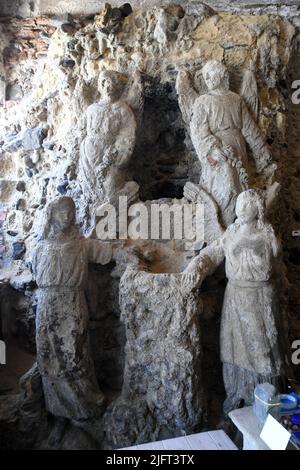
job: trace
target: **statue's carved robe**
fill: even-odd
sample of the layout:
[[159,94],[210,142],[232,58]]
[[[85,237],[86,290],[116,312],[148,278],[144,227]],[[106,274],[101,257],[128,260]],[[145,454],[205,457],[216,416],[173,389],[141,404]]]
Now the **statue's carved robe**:
[[224,405],[224,410],[228,412],[239,404],[239,400],[244,400],[246,404],[251,404],[253,400],[253,391],[256,384],[260,382],[268,381],[276,384],[282,372],[281,350],[279,345],[278,328],[280,322],[272,278],[274,263],[279,249],[277,241],[271,226],[267,225],[253,233],[241,233],[239,224],[235,223],[228,228],[223,237],[215,241],[201,252],[199,256],[201,262],[198,268],[202,275],[212,272],[225,259],[225,266],[228,282],[225,292],[222,313],[220,337],[221,355],[225,388],[227,393],[227,399]]
[[88,312],[84,290],[87,279],[89,262],[105,264],[111,260],[111,247],[97,240],[88,240],[84,238],[75,237],[64,243],[47,240],[40,242],[33,257],[33,269],[38,287],[38,302],[36,318],[36,335],[38,366],[42,379],[47,410],[54,415],[75,420],[81,420],[96,416],[101,413],[104,397],[97,384],[90,350],[88,328]]

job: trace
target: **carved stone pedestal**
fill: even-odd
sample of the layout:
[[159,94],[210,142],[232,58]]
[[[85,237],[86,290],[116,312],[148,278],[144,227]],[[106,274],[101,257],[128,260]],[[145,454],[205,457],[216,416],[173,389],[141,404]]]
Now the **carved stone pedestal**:
[[120,303],[122,320],[125,324],[127,341],[126,346],[124,380],[121,397],[108,410],[104,419],[107,444],[121,447],[154,440],[162,436],[169,437],[195,432],[201,428],[203,400],[201,369],[201,338],[199,322],[199,298],[196,287],[197,277],[189,274],[155,274],[127,269],[122,277],[120,285]]

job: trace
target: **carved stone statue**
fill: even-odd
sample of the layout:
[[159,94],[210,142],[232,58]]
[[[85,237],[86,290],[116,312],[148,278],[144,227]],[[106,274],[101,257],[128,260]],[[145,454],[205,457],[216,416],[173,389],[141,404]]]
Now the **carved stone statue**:
[[38,303],[36,321],[37,362],[42,381],[47,411],[59,419],[49,440],[51,445],[57,445],[60,439],[67,419],[83,427],[88,420],[97,418],[103,412],[104,396],[97,384],[89,343],[88,324],[88,311],[84,292],[87,276],[89,262],[105,264],[111,260],[112,253],[111,246],[97,240],[89,240],[80,236],[75,221],[75,205],[70,197],[61,197],[49,204],[46,214],[46,223],[42,239],[38,244],[33,259],[32,266],[38,288]]
[[[192,86],[187,72],[179,72],[176,85],[183,117],[190,131],[192,141],[201,163],[202,170],[200,185],[216,202],[221,212],[222,218],[222,223],[225,227],[233,222],[235,215],[234,211],[236,199],[239,193],[247,188],[248,178],[247,172],[248,158],[246,144],[251,148],[258,173],[264,170],[271,164],[271,156],[263,138],[244,101],[241,96],[229,90],[229,78],[227,68],[220,62],[214,60],[206,62],[202,70],[202,75],[208,91],[200,96]],[[253,105],[252,113],[256,113],[255,90],[252,88],[249,100]],[[245,81],[253,80],[253,74]]]
[[186,267],[186,272],[193,273],[197,272],[201,280],[214,271],[225,258],[226,275],[228,279],[224,300],[222,312],[220,340],[221,344],[221,359],[223,363],[223,377],[227,397],[224,403],[224,412],[227,413],[243,403],[247,406],[253,403],[253,392],[257,383],[268,382],[278,385],[282,369],[281,355],[279,345],[278,331],[279,317],[276,305],[273,281],[274,270],[279,252],[279,244],[271,225],[264,223],[264,206],[263,201],[258,192],[250,189],[240,194],[237,199],[236,208],[237,220],[227,228],[223,236],[201,251],[199,255]]
[[112,202],[120,190],[131,199],[138,191],[138,185],[132,181],[128,182],[127,167],[134,149],[139,118],[143,108],[142,85],[137,71],[133,77],[133,84],[127,92],[127,98],[122,97],[126,89],[122,75],[113,71],[102,71],[99,76],[98,84],[101,97],[100,101],[91,105],[87,109],[85,117],[86,136],[81,144],[80,151],[79,176],[86,202],[99,204],[107,202]]

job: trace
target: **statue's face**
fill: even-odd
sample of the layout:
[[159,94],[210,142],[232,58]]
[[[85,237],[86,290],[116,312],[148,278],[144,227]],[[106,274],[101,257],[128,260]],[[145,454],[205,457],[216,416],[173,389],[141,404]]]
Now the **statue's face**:
[[229,89],[229,77],[228,72],[224,64],[215,60],[211,60],[206,63],[202,69],[202,74],[208,90],[213,90],[219,88],[227,90]]
[[221,85],[223,76],[218,72],[216,72],[212,70],[207,70],[203,75],[208,90],[212,90],[217,88]]
[[258,215],[258,209],[256,204],[254,200],[251,198],[241,195],[239,197],[237,201],[236,208],[236,214],[241,224],[248,224],[252,222],[257,219]]
[[118,90],[114,81],[111,77],[107,76],[100,76],[99,81],[99,90],[103,98],[108,98],[106,99],[114,100],[118,99]]
[[67,204],[62,204],[52,209],[51,220],[52,224],[54,227],[56,232],[64,232],[70,227],[74,220],[74,208]]

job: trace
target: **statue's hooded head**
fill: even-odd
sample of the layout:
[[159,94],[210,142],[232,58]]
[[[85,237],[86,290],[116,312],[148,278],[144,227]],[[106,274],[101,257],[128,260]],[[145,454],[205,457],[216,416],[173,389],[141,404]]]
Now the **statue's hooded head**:
[[202,74],[208,90],[213,90],[218,88],[228,90],[229,88],[229,77],[227,69],[224,64],[218,61],[214,60],[210,60],[203,66],[202,70]]
[[265,210],[264,199],[262,195],[259,191],[253,189],[249,189],[239,194],[236,203],[236,213],[238,221],[242,225],[251,223],[256,220],[260,224],[264,224],[264,218]]
[[68,197],[58,197],[53,201],[49,203],[46,209],[46,217],[44,229],[43,234],[44,239],[50,238],[54,238],[59,235],[65,233],[73,233],[76,228],[75,222],[76,216],[76,210],[74,202],[72,198]]
[[121,74],[115,71],[102,71],[99,75],[98,84],[98,88],[102,98],[113,102],[119,100],[123,92],[124,88],[123,78]]

